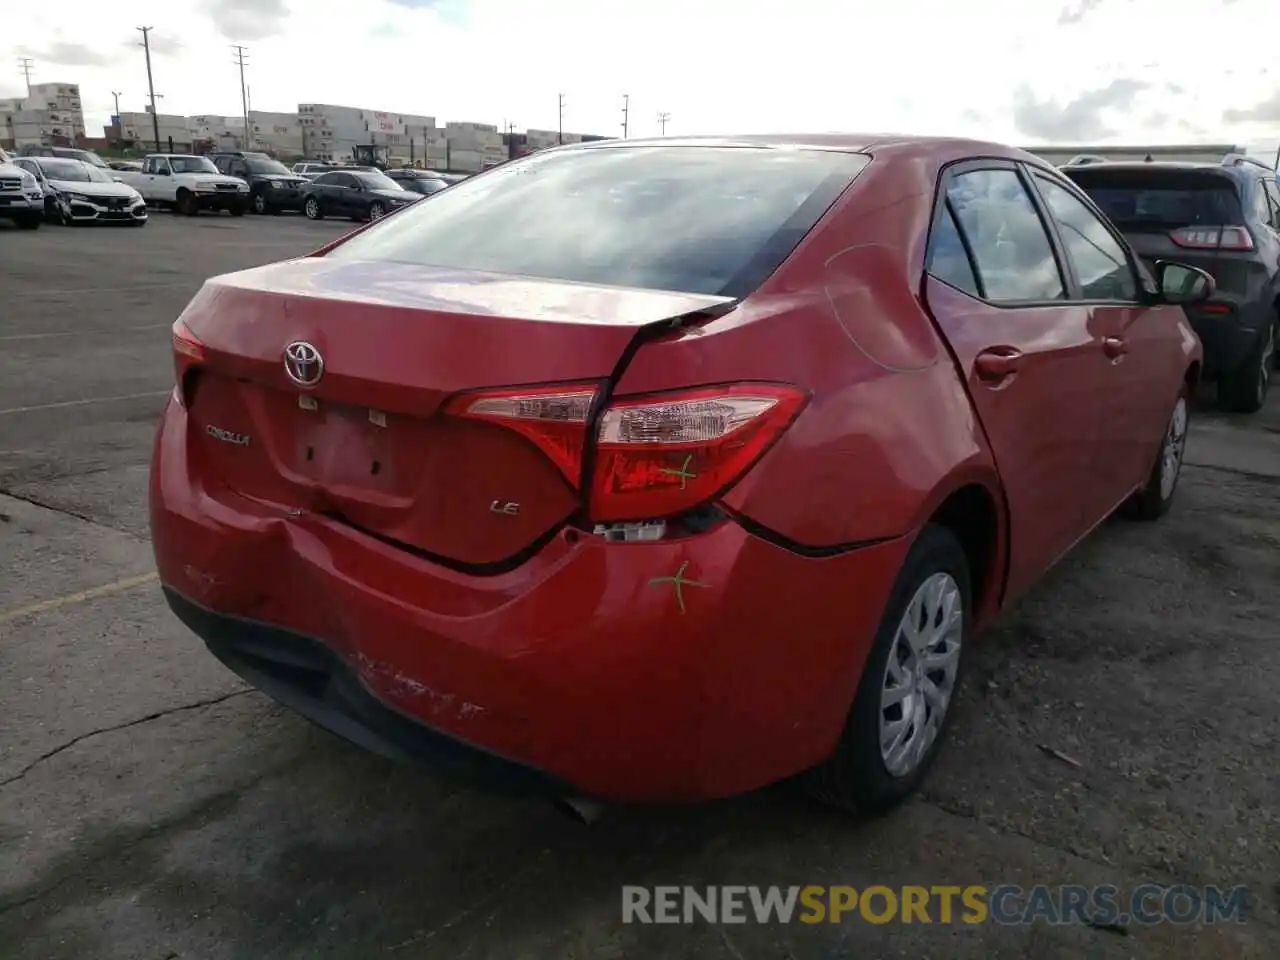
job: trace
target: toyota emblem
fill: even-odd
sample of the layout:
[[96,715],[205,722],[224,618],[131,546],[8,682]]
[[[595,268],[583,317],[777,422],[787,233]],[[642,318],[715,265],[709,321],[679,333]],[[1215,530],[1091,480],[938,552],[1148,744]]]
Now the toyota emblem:
[[295,384],[305,387],[312,387],[319,383],[324,373],[324,364],[322,356],[315,346],[306,341],[294,341],[287,345],[284,352],[284,364],[287,375]]

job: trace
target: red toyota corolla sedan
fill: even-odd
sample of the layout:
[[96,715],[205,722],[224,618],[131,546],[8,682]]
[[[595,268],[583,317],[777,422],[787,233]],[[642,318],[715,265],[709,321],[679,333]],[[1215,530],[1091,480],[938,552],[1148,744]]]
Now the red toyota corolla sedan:
[[1013,148],[956,140],[824,136],[603,142],[551,150],[474,177],[306,257],[210,279],[173,326],[177,384],[156,436],[150,491],[156,562],[171,608],[231,670],[318,724],[374,751],[459,769],[492,783],[598,800],[666,802],[728,796],[803,772],[823,799],[876,812],[917,786],[939,747],[970,639],[1111,512],[1157,518],[1174,495],[1202,351],[1180,308],[1213,292],[1207,274],[1170,262],[1149,273],[1085,195],[1043,161]]

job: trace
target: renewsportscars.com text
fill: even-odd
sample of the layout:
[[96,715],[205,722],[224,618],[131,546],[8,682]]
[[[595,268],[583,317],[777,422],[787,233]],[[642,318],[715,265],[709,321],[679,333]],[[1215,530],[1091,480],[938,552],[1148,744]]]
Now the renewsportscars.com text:
[[1249,889],[1143,884],[1126,893],[1114,886],[1039,885],[1028,888],[1012,885],[869,886],[861,889],[849,886],[722,886],[718,887],[630,886],[622,887],[622,921],[626,923],[689,924],[700,921],[715,923],[838,923],[857,920],[874,924],[903,923],[1081,924],[1109,926],[1245,922]]

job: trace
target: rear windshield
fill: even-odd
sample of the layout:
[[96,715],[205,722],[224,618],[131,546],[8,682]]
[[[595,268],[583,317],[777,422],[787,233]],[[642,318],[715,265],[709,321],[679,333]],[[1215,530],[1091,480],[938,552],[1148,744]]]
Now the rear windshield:
[[1123,229],[1148,225],[1162,229],[1194,225],[1217,225],[1240,224],[1244,222],[1239,198],[1231,181],[1221,176],[1184,171],[1124,171],[1081,170],[1069,172],[1069,176],[1085,191],[1111,220]]
[[867,156],[824,151],[686,146],[637,146],[581,149],[532,155],[462,182],[339,246],[329,256],[345,260],[380,260],[598,284],[741,297],[755,288],[782,262],[869,160]]

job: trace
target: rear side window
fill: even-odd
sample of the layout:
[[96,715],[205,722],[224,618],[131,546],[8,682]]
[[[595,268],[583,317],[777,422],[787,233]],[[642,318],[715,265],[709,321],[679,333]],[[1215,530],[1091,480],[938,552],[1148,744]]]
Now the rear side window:
[[929,273],[940,280],[975,297],[981,295],[979,286],[949,203],[944,206],[942,215],[938,221],[931,236],[927,267]]
[[1068,172],[1071,179],[1084,190],[1110,220],[1123,230],[1139,229],[1145,226],[1161,232],[1188,226],[1240,225],[1244,223],[1243,210],[1233,182],[1228,178],[1217,174],[1190,170],[1104,170],[1084,168]]
[[1079,280],[1083,299],[1135,301],[1138,297],[1137,280],[1125,250],[1102,221],[1083,203],[1066,188],[1036,173],[1035,180],[1038,188],[1059,228],[1060,237]]
[[1020,177],[1011,169],[986,169],[962,173],[951,180],[947,198],[974,255],[984,299],[994,302],[1041,301],[1062,299],[1066,294],[1061,272],[1043,223]]
[[577,282],[739,297],[757,287],[789,254],[869,161],[866,156],[825,151],[685,146],[594,148],[539,154],[515,161],[453,186],[428,205],[416,206],[341,245],[327,256],[352,260],[382,260]]

